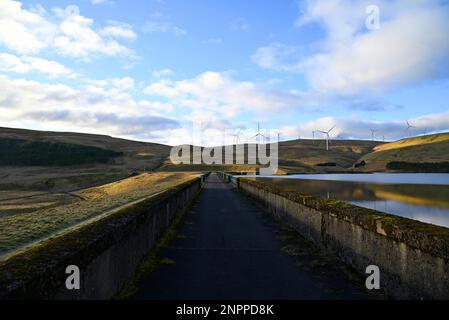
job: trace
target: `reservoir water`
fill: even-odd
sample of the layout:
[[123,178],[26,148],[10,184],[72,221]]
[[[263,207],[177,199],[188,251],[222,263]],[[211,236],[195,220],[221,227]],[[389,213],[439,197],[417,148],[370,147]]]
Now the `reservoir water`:
[[337,199],[356,205],[440,226],[449,227],[449,174],[390,174],[381,173],[377,174],[330,174],[308,175],[295,175],[279,177],[258,177],[258,179],[268,179],[274,184],[306,194]]

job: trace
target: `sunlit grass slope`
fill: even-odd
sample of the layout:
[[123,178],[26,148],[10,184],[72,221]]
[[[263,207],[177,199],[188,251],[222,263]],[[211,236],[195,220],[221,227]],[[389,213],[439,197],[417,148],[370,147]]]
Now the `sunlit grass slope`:
[[[80,191],[76,193],[80,198],[65,205],[42,209],[37,208],[32,212],[12,214],[0,216],[0,257],[6,253],[47,237],[54,233],[73,226],[131,202],[141,199],[198,177],[197,173],[155,173],[141,175],[105,185]],[[23,202],[18,199],[15,203],[11,202],[8,203],[9,210],[23,209]]]
[[373,152],[362,157],[362,160],[366,161],[367,165],[363,170],[370,171],[385,171],[388,163],[393,162],[433,163],[445,162],[449,161],[449,133],[443,133],[439,134],[429,135],[405,139],[375,147]]

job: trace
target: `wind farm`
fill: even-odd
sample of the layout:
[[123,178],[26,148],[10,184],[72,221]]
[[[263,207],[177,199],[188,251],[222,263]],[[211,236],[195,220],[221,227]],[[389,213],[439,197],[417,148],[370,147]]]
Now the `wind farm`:
[[[107,301],[97,311],[125,309],[125,317],[140,308],[149,318],[287,318],[289,311],[298,318],[309,310],[318,317],[322,311],[359,315],[346,300],[373,300],[370,311],[392,316],[377,300],[449,300],[449,69],[449,7],[442,1],[379,0],[374,3],[350,0],[266,0],[257,2],[236,0],[192,1],[172,0],[142,1],[104,0],[75,1],[68,3],[45,0],[0,0],[0,307],[12,306],[11,314],[32,309],[8,303],[12,300],[29,301]],[[407,306],[391,303],[404,319],[406,310],[429,306],[415,302]],[[53,304],[41,303],[45,315],[54,314]],[[77,304],[66,312],[82,310],[83,304]],[[130,305],[124,300],[143,301]],[[335,300],[331,306],[320,303]]]

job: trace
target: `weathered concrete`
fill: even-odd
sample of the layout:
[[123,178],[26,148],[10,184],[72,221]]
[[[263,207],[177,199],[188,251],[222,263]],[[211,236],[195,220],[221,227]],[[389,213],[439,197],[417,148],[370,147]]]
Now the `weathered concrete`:
[[449,229],[426,224],[411,220],[367,209],[357,207],[337,201],[330,201],[302,195],[291,191],[287,192],[276,188],[268,183],[264,183],[253,179],[238,179],[237,183],[231,178],[221,175],[229,180],[241,190],[255,199],[275,215],[289,222],[300,234],[327,249],[343,261],[357,269],[361,274],[365,274],[366,267],[370,265],[377,265],[381,270],[381,285],[387,294],[400,299],[449,299]]
[[[118,293],[127,280],[132,277],[140,261],[153,247],[156,242],[171,224],[174,219],[190,202],[201,188],[204,181],[204,177],[191,181],[149,198],[124,208],[107,217],[61,237],[48,241],[44,244],[12,258],[0,264],[0,299],[109,299]],[[81,289],[72,291],[66,290],[65,283],[66,275],[65,270],[68,265],[75,265],[79,267],[81,276]]]

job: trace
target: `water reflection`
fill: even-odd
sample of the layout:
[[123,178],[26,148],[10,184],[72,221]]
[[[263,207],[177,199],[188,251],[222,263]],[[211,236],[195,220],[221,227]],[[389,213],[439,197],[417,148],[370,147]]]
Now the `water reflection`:
[[263,179],[268,179],[277,185],[289,190],[295,190],[305,194],[309,194],[323,197],[334,198],[364,207],[437,225],[449,227],[449,185],[401,184],[393,184],[371,183],[340,181],[310,180],[275,178],[260,178]]

